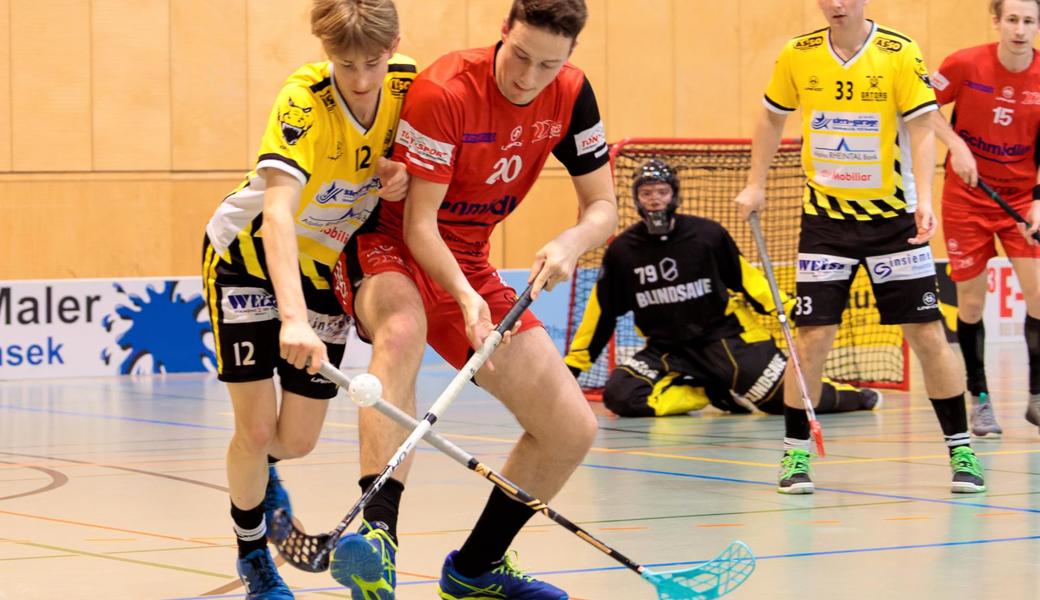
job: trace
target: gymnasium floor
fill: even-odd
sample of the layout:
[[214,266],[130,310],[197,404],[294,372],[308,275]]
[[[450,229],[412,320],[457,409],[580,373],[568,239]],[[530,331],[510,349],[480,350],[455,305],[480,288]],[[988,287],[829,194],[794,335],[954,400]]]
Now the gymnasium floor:
[[[912,394],[887,392],[880,412],[823,416],[830,457],[814,462],[818,492],[812,496],[784,496],[774,492],[782,418],[726,415],[709,410],[692,417],[623,421],[603,416],[596,446],[552,507],[632,558],[655,569],[683,568],[711,558],[735,538],[747,542],[759,558],[757,572],[729,598],[969,598],[1034,599],[1040,596],[1040,434],[1022,419],[1026,396],[1025,358],[1019,344],[990,348],[990,384],[1006,434],[1000,440],[975,441],[988,471],[989,494],[956,497],[948,491],[950,472],[936,422],[915,374]],[[222,386],[210,377],[181,376],[162,379],[90,379],[43,382],[0,382],[0,600],[239,598],[223,465],[232,419]],[[423,447],[406,490],[402,514],[398,599],[434,598],[443,555],[460,544],[487,496],[490,484],[428,447]],[[655,598],[652,586],[539,514],[517,539],[520,561],[527,570],[569,590],[574,599],[635,600]],[[313,531],[331,528],[357,498],[355,409],[341,395],[332,406],[321,443],[312,455],[281,468],[299,517]],[[518,432],[516,424],[497,403],[471,386],[436,426],[454,442],[497,468]],[[307,574],[283,565],[282,572],[299,599],[350,597],[326,574]],[[427,406],[452,376],[440,368],[423,371],[419,404]]]

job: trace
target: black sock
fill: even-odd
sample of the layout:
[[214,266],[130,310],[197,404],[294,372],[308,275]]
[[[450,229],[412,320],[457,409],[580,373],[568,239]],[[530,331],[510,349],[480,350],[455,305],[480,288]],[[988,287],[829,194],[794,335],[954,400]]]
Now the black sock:
[[241,509],[231,503],[231,511],[238,548],[238,557],[242,558],[254,550],[265,548],[267,544],[266,533],[266,526],[262,503],[248,510]]
[[1025,322],[1024,329],[1029,359],[1029,386],[1030,394],[1040,394],[1040,320],[1027,315]]
[[[372,498],[364,508],[364,519],[370,523],[380,522],[386,525],[386,529],[396,544],[397,542],[397,525],[400,501],[404,488],[404,484],[394,478],[389,478],[382,487]],[[379,477],[375,475],[370,475],[361,478],[358,483],[363,493]]]
[[793,408],[784,404],[785,436],[784,444],[785,450],[792,448],[809,449],[810,429],[808,418],[805,411],[799,408]]
[[524,504],[514,500],[496,487],[492,492],[481,516],[468,538],[454,558],[454,566],[459,573],[467,577],[475,577],[484,573],[491,569],[493,564],[502,559],[513,539],[535,512]]
[[971,395],[978,396],[983,393],[988,393],[984,361],[985,333],[984,323],[981,319],[978,323],[970,324],[965,322],[958,318],[957,323],[957,338],[965,364],[968,390]]
[[941,426],[947,446],[951,452],[953,448],[966,445],[970,447],[970,437],[968,433],[968,422],[963,393],[953,397],[945,399],[939,399],[929,398]]
[[825,379],[822,383],[821,396],[818,404],[815,408],[817,414],[838,413],[855,411],[864,408],[864,399],[862,390],[848,385],[836,385],[830,381]]

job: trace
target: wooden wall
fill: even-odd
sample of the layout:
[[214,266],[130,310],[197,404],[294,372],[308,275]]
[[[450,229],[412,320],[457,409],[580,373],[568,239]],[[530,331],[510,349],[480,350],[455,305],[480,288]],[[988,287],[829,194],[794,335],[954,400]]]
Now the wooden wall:
[[[274,96],[285,76],[301,63],[322,58],[319,46],[309,34],[308,1],[293,0],[0,0],[0,279],[67,277],[184,275],[197,273],[203,226],[217,203],[250,166]],[[611,140],[632,136],[748,137],[761,108],[760,97],[777,52],[787,38],[824,25],[814,0],[589,0],[591,18],[572,59],[587,72],[597,92]],[[449,50],[493,43],[510,0],[397,0],[403,27],[402,49],[424,65]],[[918,39],[932,68],[953,49],[995,39],[983,0],[873,0],[867,14]],[[493,261],[505,267],[527,267],[536,249],[571,221],[572,192],[565,171],[551,163],[525,204],[495,235]],[[792,117],[789,134],[798,134]]]

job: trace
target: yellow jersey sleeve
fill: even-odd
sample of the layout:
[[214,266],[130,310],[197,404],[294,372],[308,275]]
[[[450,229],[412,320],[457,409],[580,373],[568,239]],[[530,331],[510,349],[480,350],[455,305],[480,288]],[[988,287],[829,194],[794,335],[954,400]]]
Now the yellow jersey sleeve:
[[799,96],[792,69],[792,46],[789,42],[783,48],[774,66],[773,72],[764,96],[764,103],[768,109],[779,114],[791,114],[799,105]]
[[264,168],[275,168],[291,174],[303,185],[307,184],[316,166],[316,160],[320,155],[318,148],[320,124],[317,131],[311,131],[326,112],[310,89],[298,83],[291,82],[282,88],[269,117],[267,128],[261,142],[257,166],[257,171]]
[[920,48],[916,42],[910,42],[904,52],[896,54],[900,58],[895,89],[895,98],[898,109],[904,120],[910,120],[938,107],[935,94],[930,82],[927,69]]

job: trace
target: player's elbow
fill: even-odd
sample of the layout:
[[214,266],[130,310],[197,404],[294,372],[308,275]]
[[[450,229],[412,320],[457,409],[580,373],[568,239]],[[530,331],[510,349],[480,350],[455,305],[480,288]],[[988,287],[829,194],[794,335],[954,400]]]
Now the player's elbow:
[[405,243],[412,254],[414,255],[421,252],[426,245],[427,234],[424,230],[424,225],[421,223],[417,223],[410,219],[405,222],[403,230],[403,235]]

